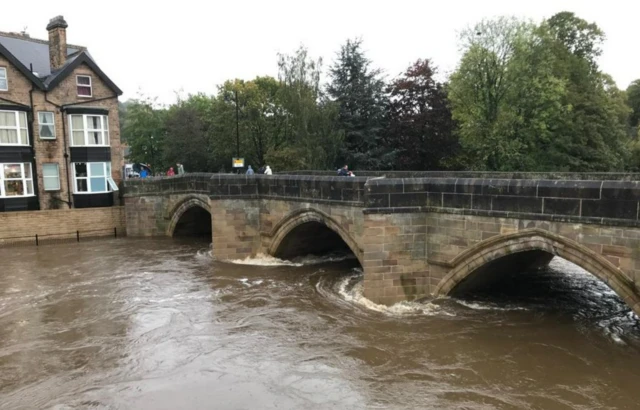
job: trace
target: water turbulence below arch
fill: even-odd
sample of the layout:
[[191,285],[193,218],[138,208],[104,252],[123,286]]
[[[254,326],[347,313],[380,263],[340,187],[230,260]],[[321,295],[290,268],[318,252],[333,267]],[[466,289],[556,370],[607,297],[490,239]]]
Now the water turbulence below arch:
[[340,235],[322,223],[313,221],[300,224],[291,230],[282,241],[279,245],[274,254],[275,257],[283,259],[292,259],[296,257],[311,255],[321,256],[329,254],[352,255],[353,253]]
[[199,206],[193,206],[185,211],[181,216],[173,232],[173,237],[196,237],[211,240],[212,234],[212,227],[211,214],[206,210]]
[[468,307],[485,309],[492,308],[511,310],[526,310],[535,312],[539,320],[548,317],[555,322],[560,317],[575,323],[582,329],[595,327],[602,329],[616,341],[624,334],[634,334],[640,325],[640,321],[628,304],[602,280],[574,263],[541,250],[533,250],[507,255],[481,266],[451,290],[450,295]]
[[[509,293],[507,288],[513,288],[516,293],[520,291],[522,286],[527,285],[519,279],[518,275],[524,272],[530,272],[546,268],[555,255],[541,250],[532,250],[528,251],[510,254],[499,258],[483,265],[471,273],[462,281],[456,285],[450,293],[451,296],[459,298],[473,298],[479,296],[488,297],[492,294],[505,292]],[[520,279],[522,279],[526,276],[521,274]]]

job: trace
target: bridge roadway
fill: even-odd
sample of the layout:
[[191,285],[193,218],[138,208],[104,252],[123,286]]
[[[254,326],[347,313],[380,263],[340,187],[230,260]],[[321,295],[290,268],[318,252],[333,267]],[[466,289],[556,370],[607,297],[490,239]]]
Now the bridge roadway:
[[127,232],[131,236],[171,236],[186,232],[211,235],[213,255],[220,259],[238,259],[262,253],[283,257],[328,250],[338,246],[349,247],[364,268],[364,295],[376,303],[388,304],[428,296],[446,295],[467,289],[480,281],[500,281],[500,271],[547,264],[553,256],[559,256],[578,265],[606,283],[640,315],[640,294],[637,283],[640,279],[640,174],[548,174],[424,172],[359,172],[358,178],[338,177],[322,172],[309,172],[294,174],[266,176],[192,173],[180,176],[126,181],[124,190]]

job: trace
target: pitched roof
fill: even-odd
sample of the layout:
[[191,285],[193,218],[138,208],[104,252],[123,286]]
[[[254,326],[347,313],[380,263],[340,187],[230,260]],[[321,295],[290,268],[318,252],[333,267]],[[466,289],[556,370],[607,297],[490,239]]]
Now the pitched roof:
[[36,39],[17,34],[0,32],[0,53],[41,89],[46,90],[53,88],[74,69],[82,63],[86,63],[116,94],[121,95],[122,91],[115,85],[97,65],[85,47],[67,44],[67,60],[63,66],[57,70],[51,70],[49,51],[49,42],[44,40]]

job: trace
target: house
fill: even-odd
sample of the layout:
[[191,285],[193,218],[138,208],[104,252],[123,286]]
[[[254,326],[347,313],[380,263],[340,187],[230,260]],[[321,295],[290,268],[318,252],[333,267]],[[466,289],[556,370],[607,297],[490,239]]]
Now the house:
[[98,207],[113,206],[121,176],[123,164],[118,115],[118,97],[122,92],[99,67],[85,47],[67,44],[67,23],[61,15],[50,20],[48,26],[48,41],[34,39],[25,34],[6,33],[0,32],[0,212],[12,211]]

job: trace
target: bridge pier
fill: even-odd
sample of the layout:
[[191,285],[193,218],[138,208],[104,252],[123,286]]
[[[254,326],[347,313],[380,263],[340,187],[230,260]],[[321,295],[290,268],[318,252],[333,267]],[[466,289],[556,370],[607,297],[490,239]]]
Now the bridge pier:
[[221,200],[210,200],[210,205],[212,216],[212,252],[214,257],[221,260],[242,259],[255,255],[261,251],[260,224],[260,201],[255,199],[241,200]]

